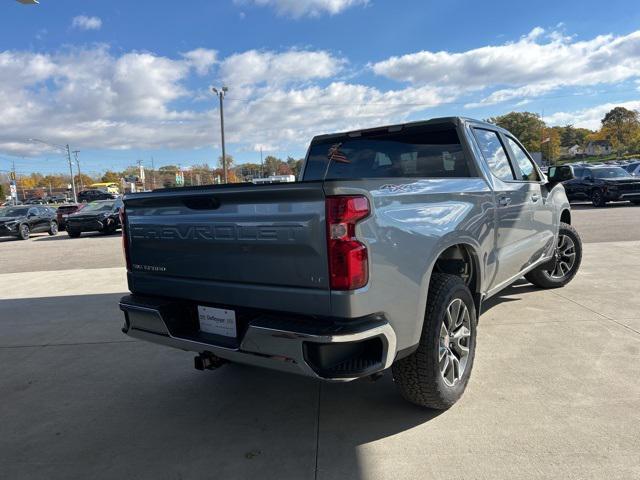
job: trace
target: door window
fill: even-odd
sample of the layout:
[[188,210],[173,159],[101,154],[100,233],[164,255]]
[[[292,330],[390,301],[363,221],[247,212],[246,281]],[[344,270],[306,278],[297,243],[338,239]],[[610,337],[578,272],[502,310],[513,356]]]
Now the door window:
[[474,129],[475,136],[481,151],[488,165],[495,176],[502,180],[514,180],[515,176],[503,145],[496,131],[479,129]]
[[529,181],[539,181],[540,179],[538,172],[532,161],[526,153],[515,140],[509,137],[506,137],[510,148],[514,156],[520,170],[521,174],[520,180]]

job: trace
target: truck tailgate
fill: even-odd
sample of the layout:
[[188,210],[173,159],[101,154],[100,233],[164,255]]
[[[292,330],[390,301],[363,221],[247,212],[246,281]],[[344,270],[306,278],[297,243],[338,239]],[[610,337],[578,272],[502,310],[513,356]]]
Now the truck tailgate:
[[[281,287],[328,290],[328,266],[326,249],[325,212],[324,195],[321,182],[291,184],[222,186],[185,188],[137,194],[124,197],[131,268],[130,277],[154,277],[158,286],[162,285],[162,279],[170,280],[206,281],[212,284]],[[172,296],[172,291],[157,291],[158,294]]]

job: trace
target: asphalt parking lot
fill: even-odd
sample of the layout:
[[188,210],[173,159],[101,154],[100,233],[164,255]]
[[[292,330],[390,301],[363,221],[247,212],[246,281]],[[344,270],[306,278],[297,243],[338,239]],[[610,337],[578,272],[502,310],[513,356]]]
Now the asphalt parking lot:
[[344,385],[323,384],[307,379],[233,364],[207,374],[192,369],[192,354],[135,341],[121,334],[122,316],[116,304],[126,288],[119,236],[92,235],[78,239],[37,235],[27,242],[0,239],[0,432],[0,477],[10,479],[204,479],[393,479],[514,479],[625,479],[640,478],[640,299],[638,292],[640,264],[640,207],[618,206],[602,209],[576,205],[572,221],[585,240],[583,264],[577,278],[563,290],[541,291],[522,281],[491,300],[479,323],[477,356],[469,388],[460,402],[444,413],[418,409],[400,399],[387,372],[378,382],[360,381]]

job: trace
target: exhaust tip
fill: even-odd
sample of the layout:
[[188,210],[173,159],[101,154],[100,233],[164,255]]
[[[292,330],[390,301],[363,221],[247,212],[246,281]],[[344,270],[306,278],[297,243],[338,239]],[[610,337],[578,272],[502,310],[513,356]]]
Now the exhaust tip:
[[204,371],[205,369],[212,370],[219,368],[226,363],[226,360],[216,356],[210,352],[203,352],[194,358],[194,368],[200,371]]

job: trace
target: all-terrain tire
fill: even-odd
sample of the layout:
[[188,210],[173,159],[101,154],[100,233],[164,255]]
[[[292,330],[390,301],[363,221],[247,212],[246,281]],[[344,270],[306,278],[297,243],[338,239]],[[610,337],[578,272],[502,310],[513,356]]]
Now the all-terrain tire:
[[596,189],[592,191],[591,196],[591,200],[594,207],[599,207],[597,208],[605,207],[607,202],[604,196],[604,194],[601,189]]
[[558,251],[558,246],[556,249],[553,260],[538,267],[525,275],[526,280],[538,287],[547,289],[562,287],[568,283],[574,278],[578,271],[581,263],[582,255],[582,243],[579,235],[575,228],[570,225],[562,222],[559,230],[558,243],[560,243],[563,235],[571,239],[574,245],[574,250],[575,256],[574,263],[566,274],[560,277],[552,275],[559,260]]
[[[471,292],[460,277],[448,274],[434,273],[430,283],[424,322],[418,349],[410,355],[395,362],[392,368],[394,380],[402,396],[407,400],[419,406],[442,410],[450,408],[463,394],[471,373],[475,353],[477,320],[476,311]],[[448,385],[443,377],[440,360],[441,342],[440,333],[447,314],[447,309],[454,299],[460,299],[467,308],[470,320],[469,325],[470,334],[467,341],[469,351],[465,368],[458,382],[453,385]]]

